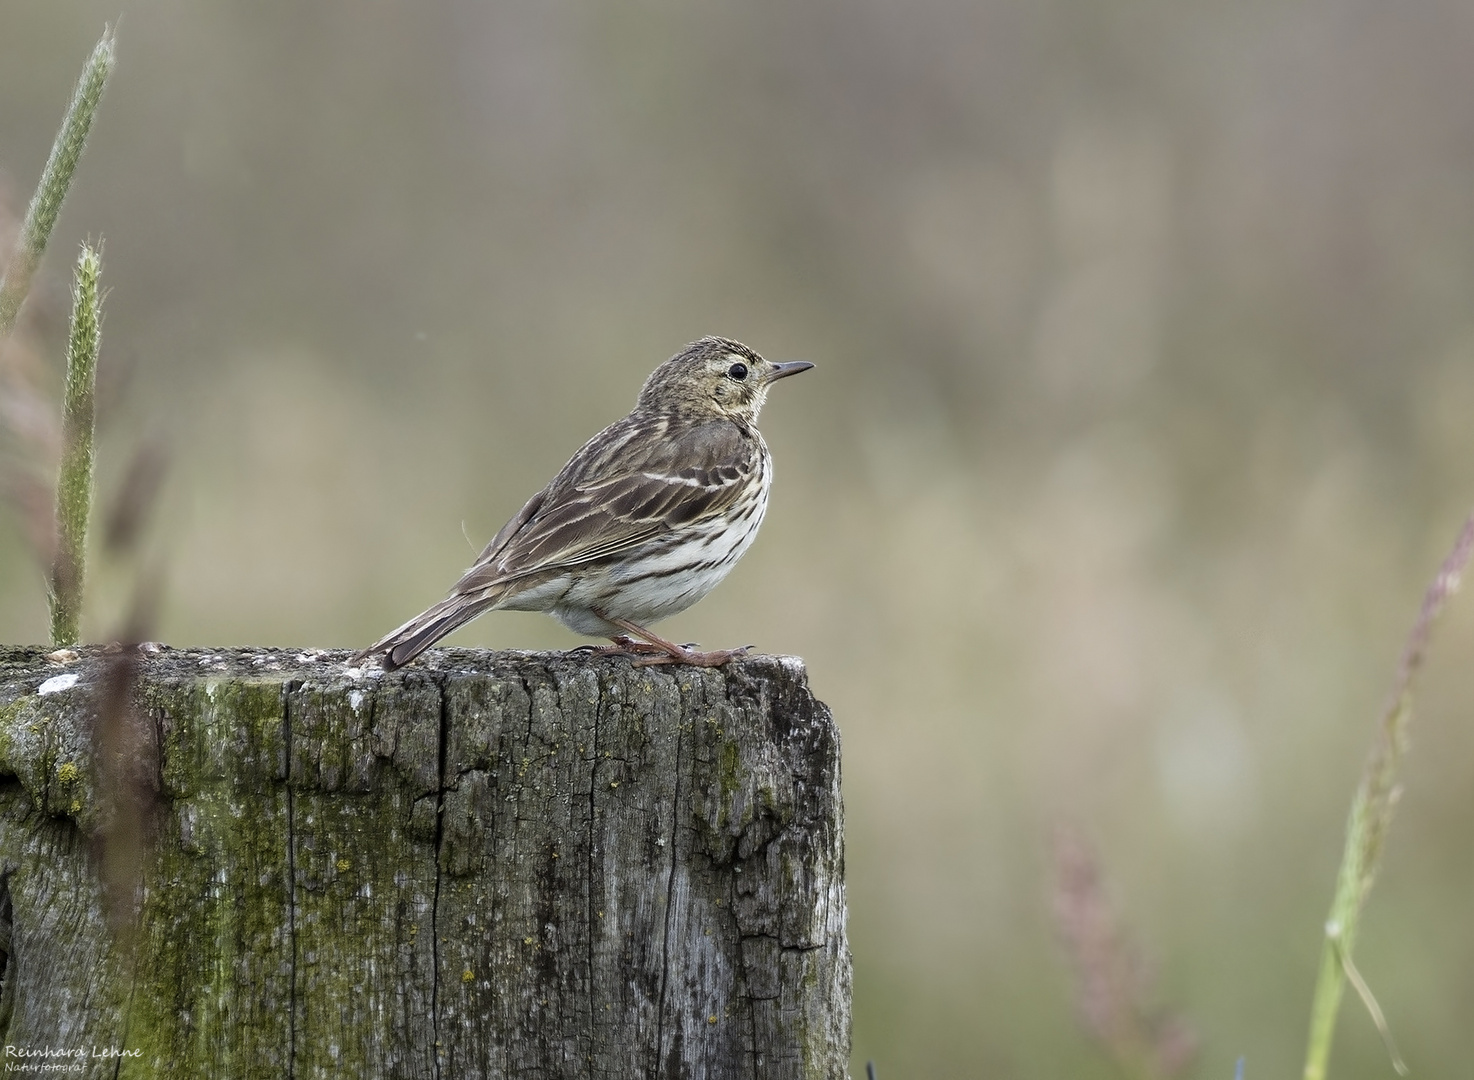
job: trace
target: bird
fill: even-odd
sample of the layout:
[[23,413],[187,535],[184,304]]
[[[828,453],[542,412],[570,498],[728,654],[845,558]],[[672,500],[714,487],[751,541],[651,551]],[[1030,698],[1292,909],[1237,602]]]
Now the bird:
[[752,646],[704,652],[666,640],[648,629],[649,624],[690,608],[721,582],[751,545],[765,516],[773,474],[772,454],[755,424],[773,383],[814,367],[809,361],[771,362],[738,341],[709,335],[691,343],[655,369],[645,381],[632,411],[591,438],[498,532],[443,600],[412,618],[358,654],[356,661],[378,656],[385,671],[403,667],[449,633],[489,610],[545,611],[579,635],[610,638],[612,645],[582,647],[598,653],[632,655],[638,665],[674,663],[714,668],[742,655]]

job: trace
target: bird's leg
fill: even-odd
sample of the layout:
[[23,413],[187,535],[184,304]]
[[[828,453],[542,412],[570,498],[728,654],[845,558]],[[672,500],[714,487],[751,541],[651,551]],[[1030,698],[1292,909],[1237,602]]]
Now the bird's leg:
[[629,650],[652,653],[644,658],[634,662],[634,666],[648,666],[673,663],[704,667],[720,666],[743,655],[750,650],[752,646],[746,646],[735,649],[706,652],[697,651],[690,647],[675,644],[628,620],[595,612],[606,621],[624,630],[632,637],[643,639],[648,645],[646,649]]
[[[665,649],[648,642],[636,640],[628,636],[620,635],[611,638],[613,645],[598,645],[588,644],[577,647],[574,651],[585,651],[595,655],[638,655],[659,654],[662,658],[666,657]],[[664,658],[659,662],[665,662]]]

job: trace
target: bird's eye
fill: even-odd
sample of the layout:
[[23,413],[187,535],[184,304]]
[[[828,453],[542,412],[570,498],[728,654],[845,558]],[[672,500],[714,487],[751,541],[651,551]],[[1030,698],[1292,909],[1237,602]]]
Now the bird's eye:
[[733,364],[729,369],[727,374],[735,380],[740,381],[745,380],[748,374],[748,367],[744,364],[739,362]]

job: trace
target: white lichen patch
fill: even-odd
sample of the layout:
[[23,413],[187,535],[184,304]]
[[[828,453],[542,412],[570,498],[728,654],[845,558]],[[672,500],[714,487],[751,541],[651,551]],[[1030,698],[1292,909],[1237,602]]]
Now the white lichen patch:
[[352,709],[356,712],[360,711],[364,701],[364,695],[362,691],[355,689],[349,693],[349,702]]
[[802,677],[806,674],[805,663],[801,657],[785,655],[778,657],[779,663],[785,671],[796,677]]
[[80,675],[76,673],[66,673],[49,678],[40,684],[37,690],[38,695],[48,695],[69,689],[77,684],[80,680]]

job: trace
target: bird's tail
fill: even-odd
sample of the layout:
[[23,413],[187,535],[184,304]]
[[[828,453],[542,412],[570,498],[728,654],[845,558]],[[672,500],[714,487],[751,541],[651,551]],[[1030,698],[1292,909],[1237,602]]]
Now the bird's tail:
[[408,621],[360,653],[354,660],[361,660],[369,656],[382,655],[384,670],[389,671],[404,666],[445,636],[495,605],[495,599],[486,597],[484,593],[454,594]]

